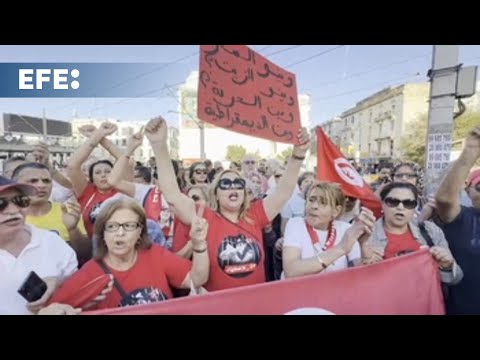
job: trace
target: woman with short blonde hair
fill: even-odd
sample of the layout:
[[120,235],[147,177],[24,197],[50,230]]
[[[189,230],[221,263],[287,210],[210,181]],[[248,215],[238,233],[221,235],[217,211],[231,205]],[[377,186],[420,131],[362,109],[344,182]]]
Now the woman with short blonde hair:
[[363,209],[357,221],[353,225],[335,220],[343,209],[344,197],[338,185],[325,182],[314,182],[306,192],[305,218],[298,217],[290,219],[287,224],[284,236],[283,253],[283,266],[285,277],[295,277],[343,269],[361,263],[361,259],[369,257],[371,251],[367,244],[375,219],[372,212],[367,209]]

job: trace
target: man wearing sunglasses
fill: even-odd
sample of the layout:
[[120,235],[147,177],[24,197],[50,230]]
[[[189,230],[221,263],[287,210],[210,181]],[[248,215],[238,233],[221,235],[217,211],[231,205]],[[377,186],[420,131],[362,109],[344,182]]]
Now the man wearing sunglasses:
[[[46,303],[63,279],[69,276],[77,270],[78,263],[74,250],[69,246],[55,233],[25,224],[24,210],[30,205],[30,196],[35,195],[37,191],[34,187],[24,184],[19,184],[4,177],[0,177],[0,310],[0,314],[30,314],[38,312]],[[47,284],[47,289],[38,301],[28,303],[17,291],[32,270]]]
[[[468,176],[475,163],[480,157],[480,126],[476,126],[466,139],[464,148],[460,156],[453,164],[440,185],[435,197],[438,215],[444,223],[443,229],[453,254],[464,271],[464,278],[461,283],[451,289],[451,294],[447,306],[448,314],[480,314],[480,181],[480,172],[473,172]],[[466,184],[466,191],[472,202],[471,208],[460,205],[459,195]]]

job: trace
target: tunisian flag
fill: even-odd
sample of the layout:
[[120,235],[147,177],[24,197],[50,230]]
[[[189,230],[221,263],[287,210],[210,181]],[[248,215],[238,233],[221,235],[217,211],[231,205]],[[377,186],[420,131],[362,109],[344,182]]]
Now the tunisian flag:
[[426,248],[410,254],[389,259],[373,265],[356,267],[328,273],[302,277],[208,293],[203,295],[174,299],[158,303],[89,312],[83,314],[120,315],[280,315],[293,312],[297,313],[351,315],[389,315],[444,315],[444,308],[438,267]]
[[353,167],[345,158],[324,132],[321,127],[316,127],[317,147],[317,178],[322,181],[339,183],[345,195],[359,199],[362,205],[374,212],[377,219],[382,216],[382,209],[381,204],[378,198],[364,180]]

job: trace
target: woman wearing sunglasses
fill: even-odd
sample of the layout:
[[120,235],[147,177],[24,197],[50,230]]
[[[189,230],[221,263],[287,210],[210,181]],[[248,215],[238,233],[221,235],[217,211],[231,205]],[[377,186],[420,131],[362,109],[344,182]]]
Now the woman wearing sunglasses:
[[448,284],[456,284],[463,278],[463,272],[456,262],[451,253],[442,230],[437,225],[428,221],[424,221],[425,231],[420,229],[418,221],[414,217],[419,198],[417,187],[410,183],[393,182],[386,185],[380,193],[384,213],[384,217],[378,220],[375,225],[371,241],[371,245],[377,254],[383,254],[383,256],[370,259],[373,263],[382,259],[387,259],[407,254],[418,250],[423,246],[427,246],[430,241],[434,244],[429,251],[438,264],[442,282]]
[[202,162],[195,162],[190,166],[189,173],[189,181],[191,185],[206,184],[209,182],[208,179],[208,171],[204,163]]
[[[251,205],[246,195],[246,181],[237,171],[226,170],[218,174],[211,186],[211,209],[205,208],[204,217],[208,222],[209,228],[207,236],[208,246],[208,254],[210,258],[210,276],[208,282],[203,286],[209,291],[213,291],[261,283],[265,282],[265,272],[264,265],[265,257],[263,249],[262,229],[273,220],[290,197],[294,189],[301,166],[309,147],[309,136],[306,129],[302,129],[297,136],[299,145],[294,147],[292,156],[285,173],[273,193],[264,199],[256,201]],[[195,212],[195,205],[192,199],[181,193],[176,182],[169,157],[167,142],[168,129],[165,121],[162,117],[152,120],[147,124],[145,134],[150,141],[156,158],[159,172],[159,187],[169,202],[174,206],[176,213],[186,225],[190,225],[192,216]]]

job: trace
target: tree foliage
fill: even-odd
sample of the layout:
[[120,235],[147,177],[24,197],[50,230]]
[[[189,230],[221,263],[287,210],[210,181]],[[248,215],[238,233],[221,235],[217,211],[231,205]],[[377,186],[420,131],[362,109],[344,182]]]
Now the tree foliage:
[[231,161],[240,162],[246,153],[246,149],[243,146],[239,145],[229,145],[227,148],[227,153],[225,158],[229,161]]
[[[424,165],[425,158],[427,125],[428,121],[427,114],[422,114],[408,124],[401,138],[399,147],[402,153],[402,159],[413,161],[421,165]],[[454,141],[461,140],[466,137],[471,130],[478,124],[480,123],[480,112],[467,112],[456,119],[455,118],[453,139]]]

